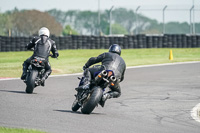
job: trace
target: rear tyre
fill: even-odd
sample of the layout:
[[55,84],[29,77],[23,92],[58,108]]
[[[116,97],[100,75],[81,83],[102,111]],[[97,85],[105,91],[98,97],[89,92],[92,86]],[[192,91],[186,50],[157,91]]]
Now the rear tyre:
[[90,114],[92,112],[99,102],[100,101],[103,94],[103,90],[98,86],[96,87],[95,88],[94,86],[93,91],[90,96],[87,100],[88,101],[84,103],[81,109],[81,112],[84,114]]
[[26,93],[33,93],[33,91],[35,87],[35,81],[38,75],[38,71],[34,69],[32,69],[32,70],[29,76],[28,76],[26,84],[27,84],[26,91]]
[[78,104],[78,100],[76,98],[72,105],[72,111],[76,112],[81,106]]

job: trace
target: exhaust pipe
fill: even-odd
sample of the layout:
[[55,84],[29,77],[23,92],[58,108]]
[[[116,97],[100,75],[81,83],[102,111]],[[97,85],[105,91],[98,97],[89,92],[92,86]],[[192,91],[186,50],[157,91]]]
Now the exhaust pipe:
[[112,76],[110,78],[111,83],[110,84],[111,86],[115,86],[116,80],[117,80],[116,77]]
[[107,74],[106,70],[103,70],[101,73],[103,77],[107,76]]
[[116,81],[116,77],[112,76],[111,75],[110,79],[113,83],[114,82]]
[[104,69],[102,72],[98,74],[99,75],[95,77],[95,81],[98,82],[104,77],[107,76],[107,73]]

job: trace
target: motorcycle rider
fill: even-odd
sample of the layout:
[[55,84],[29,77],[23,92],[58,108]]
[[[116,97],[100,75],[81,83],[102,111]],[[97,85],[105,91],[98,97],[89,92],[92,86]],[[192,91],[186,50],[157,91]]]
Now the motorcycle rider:
[[81,82],[83,83],[82,85],[78,87],[78,89],[80,88],[84,89],[88,89],[90,85],[90,81],[94,72],[101,71],[104,69],[100,68],[88,68],[92,65],[101,62],[102,64],[102,66],[104,66],[106,70],[111,70],[113,71],[115,76],[117,79],[117,83],[113,86],[109,86],[109,87],[111,91],[108,92],[104,94],[100,102],[100,104],[103,108],[105,103],[105,102],[107,99],[114,98],[118,98],[121,94],[121,89],[119,83],[120,82],[122,82],[124,78],[124,74],[126,69],[126,65],[124,60],[120,57],[121,53],[121,49],[119,45],[118,44],[114,44],[110,46],[109,51],[99,55],[100,56],[95,57],[91,57],[83,67],[84,72],[83,74],[83,78]]
[[56,48],[55,42],[49,38],[50,34],[49,28],[43,27],[39,30],[38,34],[40,35],[38,37],[34,37],[27,46],[26,45],[27,50],[32,50],[30,49],[34,48],[34,52],[32,56],[26,60],[24,61],[23,66],[23,72],[21,78],[21,80],[25,80],[27,74],[27,70],[29,65],[31,61],[34,57],[40,57],[45,59],[45,72],[41,80],[42,86],[44,86],[44,82],[48,77],[51,73],[52,72],[48,57],[49,57],[50,51],[51,51],[53,55],[52,56],[53,58],[57,58],[59,56],[58,52]]

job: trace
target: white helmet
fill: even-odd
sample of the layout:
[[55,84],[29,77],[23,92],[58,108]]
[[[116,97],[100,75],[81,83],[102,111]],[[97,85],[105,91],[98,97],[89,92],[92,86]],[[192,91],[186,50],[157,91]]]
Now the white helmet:
[[48,38],[50,35],[50,31],[47,29],[49,28],[43,27],[39,30],[39,36],[44,35],[46,35]]

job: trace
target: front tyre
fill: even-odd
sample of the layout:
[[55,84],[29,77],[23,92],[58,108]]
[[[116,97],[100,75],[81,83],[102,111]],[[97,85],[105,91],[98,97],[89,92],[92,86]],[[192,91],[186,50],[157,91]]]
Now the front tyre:
[[30,75],[29,75],[26,83],[27,85],[26,89],[26,93],[33,93],[33,91],[35,87],[35,81],[38,75],[38,71],[34,69],[32,69]]
[[81,106],[78,104],[78,100],[76,98],[72,105],[72,111],[76,112]]
[[97,86],[93,88],[93,91],[90,96],[87,100],[87,102],[86,102],[82,105],[81,112],[84,114],[90,114],[92,112],[99,102],[100,101],[103,94],[103,90],[98,86]]

